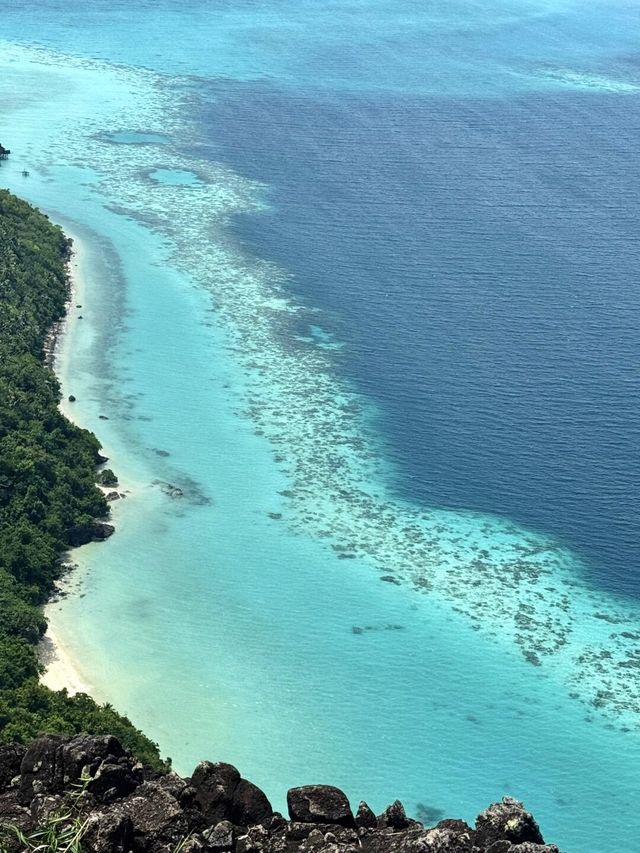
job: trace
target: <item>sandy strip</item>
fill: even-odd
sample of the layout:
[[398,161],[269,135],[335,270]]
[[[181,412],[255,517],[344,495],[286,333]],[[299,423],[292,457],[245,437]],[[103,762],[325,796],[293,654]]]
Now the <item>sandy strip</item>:
[[[58,378],[64,391],[66,381],[68,360],[73,356],[73,330],[77,320],[77,304],[83,305],[86,294],[86,286],[84,272],[86,268],[86,251],[81,240],[66,227],[65,234],[73,239],[72,255],[68,267],[70,291],[66,314],[55,331],[55,340],[52,355],[52,367]],[[38,647],[37,653],[41,662],[46,668],[40,679],[41,683],[53,690],[66,689],[69,694],[86,693],[91,694],[92,690],[79,673],[72,656],[61,642],[52,626],[55,622],[55,612],[51,612],[50,607],[45,607],[48,628]],[[78,426],[87,427],[77,419],[74,403],[63,393],[59,408],[66,418]],[[131,491],[130,484],[119,483],[117,487],[103,488],[104,492],[126,490],[129,495]],[[65,585],[64,579],[59,584],[63,589]]]
[[[72,254],[68,267],[70,289],[66,315],[56,331],[51,361],[63,392],[59,407],[64,416],[73,423],[82,428],[96,429],[97,438],[103,438],[92,423],[82,422],[82,404],[69,401],[69,367],[75,355],[74,333],[78,318],[77,305],[85,305],[88,290],[87,286],[89,265],[88,252],[81,239],[65,225],[63,230],[73,241]],[[38,648],[38,655],[46,669],[40,680],[42,684],[54,690],[66,689],[72,695],[81,692],[95,696],[95,691],[81,676],[69,649],[62,645],[55,629],[59,601],[54,607],[44,607],[48,625],[47,631]],[[119,527],[126,522],[124,505],[142,492],[149,485],[129,478],[120,469],[116,460],[114,467],[118,476],[118,484],[110,487],[98,486],[104,494],[116,491],[122,497],[111,505],[112,514],[120,518]],[[62,578],[57,585],[71,596],[75,592],[66,585],[73,577],[78,568],[71,570],[71,575]],[[104,455],[111,457],[109,446],[103,446]]]
[[40,679],[41,683],[53,690],[60,690],[65,689],[72,695],[79,693],[91,694],[91,689],[83,680],[75,667],[72,659],[49,625],[47,631],[38,648],[38,654],[42,663],[47,667]]
[[[74,356],[73,335],[78,319],[78,305],[84,306],[87,294],[87,251],[81,239],[66,226],[63,232],[73,240],[72,254],[68,267],[70,291],[66,314],[57,331],[52,360],[52,367],[60,383],[63,392],[59,407],[66,418],[77,426],[93,430],[99,440],[103,440],[98,428],[83,422],[78,417],[77,403],[69,401],[68,394],[72,389],[68,388],[68,368],[70,361]],[[125,472],[118,470],[118,485],[109,487],[99,487],[105,495],[115,491],[132,498],[144,485],[127,477]],[[103,445],[102,452],[108,457],[112,457],[108,445]],[[106,467],[112,467],[109,462]]]

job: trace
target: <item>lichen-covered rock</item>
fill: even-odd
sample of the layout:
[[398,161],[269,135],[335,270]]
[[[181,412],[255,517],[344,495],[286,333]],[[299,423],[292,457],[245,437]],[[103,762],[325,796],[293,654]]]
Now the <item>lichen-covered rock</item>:
[[240,779],[232,795],[230,811],[230,819],[235,825],[246,826],[268,823],[273,814],[273,810],[267,797],[257,786],[245,779]]
[[261,823],[268,823],[273,815],[273,810],[267,797],[256,785],[241,777],[239,771],[231,765],[223,763],[202,762],[196,768],[191,779],[190,787],[194,801],[200,809],[206,822],[211,825],[227,820],[238,826],[248,826]]
[[54,814],[61,811],[64,805],[64,797],[60,794],[54,795],[38,794],[32,801],[30,805],[30,812],[35,823],[44,823]]
[[124,764],[115,763],[108,761],[103,761],[97,769],[87,786],[87,790],[97,798],[102,800],[109,801],[125,797],[136,789],[141,783],[141,779],[132,771],[131,767]]
[[21,776],[18,795],[20,803],[27,804],[38,794],[58,794],[71,784],[79,782],[83,776],[94,777],[100,765],[108,758],[114,765],[120,758],[125,756],[125,751],[118,740],[111,736],[97,736],[82,734],[71,738],[64,738],[57,736],[49,736],[37,739],[30,745],[23,757],[20,770]]
[[[388,827],[375,830],[369,830],[365,836],[361,838],[362,850],[368,853],[432,853],[433,847],[427,846],[428,834],[420,824],[401,831],[397,831]],[[460,853],[456,847],[438,849],[438,853]]]
[[247,832],[239,837],[236,846],[236,853],[261,853],[266,850],[273,851],[277,850],[279,846],[284,850],[288,849],[284,838],[280,837],[274,845],[274,839],[266,828],[260,825],[257,825],[252,827],[248,828]]
[[239,771],[232,765],[220,762],[214,763],[207,761],[203,761],[196,767],[191,778],[191,785],[195,790],[195,800],[208,824],[213,825],[227,819],[230,811],[233,794],[241,778]]
[[439,822],[436,826],[426,832],[423,839],[426,851],[430,853],[447,853],[451,851],[458,853],[471,853],[474,849],[474,841],[475,833],[465,822],[458,820],[445,820]]
[[118,806],[122,813],[130,818],[136,842],[135,848],[146,853],[160,853],[167,844],[175,845],[188,835],[190,828],[188,819],[177,800],[157,782],[146,782]]
[[180,853],[210,853],[210,849],[203,838],[198,835],[190,835],[181,842],[181,846],[179,846]]
[[202,834],[208,850],[212,853],[221,853],[224,851],[230,851],[233,849],[235,840],[235,832],[234,825],[229,821],[225,820],[218,823],[217,825],[206,830]]
[[476,822],[476,844],[484,844],[486,848],[493,842],[506,839],[513,844],[521,844],[525,842],[532,842],[536,844],[543,844],[544,840],[538,826],[533,817],[524,807],[522,803],[512,797],[504,797],[501,803],[493,804],[478,816]]
[[117,738],[109,735],[93,735],[81,734],[71,738],[61,746],[61,767],[64,785],[80,780],[83,774],[93,776],[102,762],[115,763],[127,754]]
[[62,774],[60,764],[60,753],[63,740],[55,735],[36,739],[28,748],[21,763],[21,776],[18,794],[18,802],[28,806],[37,794],[51,793],[61,791],[63,787]]
[[287,803],[291,820],[304,823],[321,823],[336,824],[346,826],[355,826],[355,821],[347,797],[341,790],[333,786],[321,785],[310,785],[290,789],[287,794]]
[[23,849],[14,832],[7,828],[14,827],[20,830],[28,831],[34,828],[34,822],[30,809],[21,805],[17,802],[17,792],[15,788],[0,795],[0,842],[8,853],[22,853]]
[[361,829],[366,828],[375,828],[377,825],[377,819],[375,814],[365,801],[360,801],[356,814],[355,819],[356,826]]
[[377,823],[379,827],[389,827],[395,830],[399,830],[406,829],[411,823],[407,817],[403,804],[399,800],[395,800],[377,819]]
[[115,809],[107,812],[94,812],[88,817],[82,841],[83,849],[97,853],[129,853],[134,843],[134,833],[131,818],[120,809]]
[[0,746],[0,791],[3,791],[10,786],[13,779],[18,776],[23,758],[26,752],[26,747],[18,744],[4,744]]
[[0,748],[0,779],[4,779],[5,790],[0,793],[0,848],[8,853],[24,853],[24,846],[11,826],[30,832],[44,825],[56,813],[67,813],[83,824],[82,853],[190,853],[560,853],[554,845],[545,845],[535,820],[520,802],[507,797],[478,816],[475,829],[460,820],[442,820],[430,829],[408,817],[400,801],[395,801],[377,819],[366,803],[360,802],[355,820],[345,793],[331,786],[314,785],[290,789],[287,796],[291,820],[273,812],[266,795],[229,764],[205,762],[198,765],[191,779],[141,766],[113,737],[81,735],[74,737],[42,737],[27,748]]

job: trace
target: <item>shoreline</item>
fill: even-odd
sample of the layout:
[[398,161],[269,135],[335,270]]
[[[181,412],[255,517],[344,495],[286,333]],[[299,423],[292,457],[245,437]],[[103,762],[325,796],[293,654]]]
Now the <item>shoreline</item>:
[[[104,464],[107,468],[112,456],[108,444],[103,444],[103,439],[92,426],[82,422],[77,416],[76,402],[68,399],[72,389],[64,387],[67,383],[69,363],[73,355],[71,344],[76,325],[79,318],[73,311],[82,309],[85,305],[87,290],[85,270],[88,252],[84,242],[68,225],[61,225],[63,232],[72,242],[70,255],[67,266],[69,292],[65,316],[51,330],[50,349],[47,353],[47,364],[54,373],[61,387],[61,396],[59,408],[65,418],[78,427],[93,431],[100,442],[106,460]],[[141,490],[143,484],[124,475],[119,470],[117,485],[106,487],[96,483],[97,487],[106,495],[114,491],[125,494],[130,500]]]
[[[61,386],[60,410],[66,419],[82,428],[87,428],[73,414],[74,403],[68,400],[64,388],[69,357],[70,343],[78,317],[72,314],[77,305],[84,305],[86,293],[86,281],[83,273],[86,251],[83,241],[65,226],[62,231],[72,241],[67,267],[68,296],[65,315],[52,327],[45,343],[45,363],[53,372]],[[54,691],[65,690],[71,695],[84,693],[99,701],[95,691],[81,673],[77,663],[69,649],[62,641],[56,631],[55,616],[60,599],[54,596],[45,603],[43,610],[47,623],[47,629],[37,647],[38,657],[45,668],[40,676],[40,683]],[[136,492],[132,484],[119,479],[116,487],[95,486],[105,494],[114,491],[125,493],[128,498]],[[55,587],[65,595],[72,594],[64,582],[69,580],[69,573],[65,573]],[[72,578],[78,570],[77,566],[70,570]],[[73,554],[76,549],[70,549],[68,555]]]
[[40,678],[40,683],[52,690],[57,691],[65,689],[71,696],[80,693],[84,693],[96,698],[93,694],[92,689],[83,679],[78,670],[76,665],[67,649],[60,640],[59,636],[51,629],[51,618],[47,617],[48,625],[47,630],[40,642],[38,652],[41,661],[46,667]]

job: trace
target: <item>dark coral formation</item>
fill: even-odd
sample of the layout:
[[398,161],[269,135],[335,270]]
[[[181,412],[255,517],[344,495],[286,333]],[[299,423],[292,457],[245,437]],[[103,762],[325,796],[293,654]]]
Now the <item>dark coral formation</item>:
[[83,853],[238,853],[427,853],[558,853],[558,847],[545,844],[535,820],[517,800],[505,798],[479,815],[473,828],[460,820],[441,820],[431,828],[409,818],[398,800],[378,816],[363,802],[354,813],[345,794],[334,786],[312,785],[290,789],[287,797],[289,820],[274,812],[265,794],[229,764],[204,761],[197,766],[191,778],[184,779],[173,773],[160,773],[136,761],[114,736],[79,735],[72,737],[48,736],[34,740],[28,748],[14,744],[0,746],[0,844],[13,853],[23,850],[16,828],[28,836],[60,815],[80,828]]

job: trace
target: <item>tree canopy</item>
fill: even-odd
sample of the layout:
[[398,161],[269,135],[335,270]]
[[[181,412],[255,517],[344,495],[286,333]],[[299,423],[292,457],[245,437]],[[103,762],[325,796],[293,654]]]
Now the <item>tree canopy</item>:
[[86,695],[70,697],[65,691],[53,692],[37,682],[41,667],[34,647],[47,628],[42,609],[62,571],[62,557],[70,545],[71,530],[109,513],[103,493],[95,486],[100,445],[95,435],[68,422],[59,409],[60,390],[56,378],[45,362],[45,343],[52,326],[64,316],[69,290],[67,269],[72,242],[42,213],[3,189],[0,194],[0,741],[27,741],[41,732],[70,734],[82,731],[115,734],[142,759],[156,765],[161,764],[157,746],[110,706],[100,706]]

